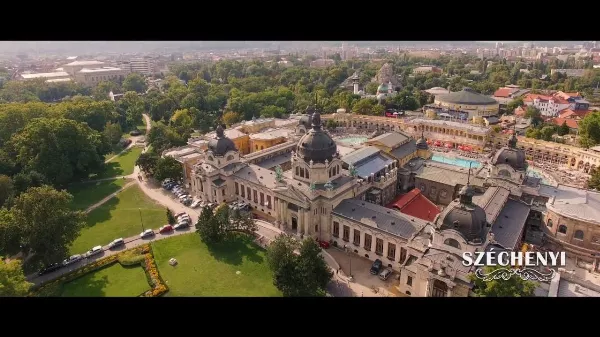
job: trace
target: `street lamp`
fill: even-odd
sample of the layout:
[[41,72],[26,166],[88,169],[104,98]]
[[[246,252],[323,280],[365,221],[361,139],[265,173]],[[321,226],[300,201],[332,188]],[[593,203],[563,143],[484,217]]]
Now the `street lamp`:
[[351,261],[352,261],[351,257],[349,253],[350,252],[350,248],[346,245],[344,245],[345,253],[346,251],[349,261],[349,277],[352,278],[352,265]]
[[142,215],[141,210],[141,208],[138,208],[140,216],[141,226],[142,226],[142,230],[145,231],[143,223]]

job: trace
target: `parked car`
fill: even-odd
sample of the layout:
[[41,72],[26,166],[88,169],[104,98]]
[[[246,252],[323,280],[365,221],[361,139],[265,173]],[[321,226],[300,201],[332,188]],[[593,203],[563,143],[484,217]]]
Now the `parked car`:
[[183,204],[187,206],[190,206],[192,204],[193,200],[192,198],[186,198],[185,200],[184,198]]
[[384,281],[385,281],[391,276],[393,272],[391,268],[386,268],[379,274],[379,278]]
[[99,254],[103,252],[102,246],[95,246],[87,252],[86,251],[85,257],[88,258],[95,255]]
[[179,224],[185,224],[190,225],[191,221],[187,219],[184,219],[180,220],[176,223]]
[[77,262],[83,259],[83,256],[79,254],[75,254],[77,255],[73,255],[66,259],[62,262],[64,266],[67,266]]
[[176,218],[178,218],[182,216],[187,215],[187,213],[185,212],[181,212],[176,214],[173,216]]
[[329,242],[325,241],[319,241],[319,246],[324,249],[328,249],[330,246]]
[[152,229],[148,229],[144,231],[140,234],[140,238],[143,238],[153,236],[155,234],[153,230]]
[[190,207],[193,208],[195,208],[199,206],[201,202],[200,200],[195,200],[191,203]]
[[380,271],[382,267],[382,262],[380,259],[376,259],[373,263],[370,269],[370,273],[373,275],[377,275]]
[[183,229],[189,227],[189,223],[179,223],[173,227],[176,230]]
[[47,266],[38,272],[39,277],[40,276],[49,273],[53,272],[63,267],[63,265],[59,263],[55,263],[48,266]]
[[111,249],[118,247],[125,244],[124,240],[123,238],[119,238],[114,240],[110,243],[109,242],[108,248]]
[[141,131],[138,130],[134,130],[129,133],[132,136],[137,136],[141,135]]
[[163,234],[166,233],[171,232],[173,229],[174,228],[170,225],[168,224],[163,226],[159,229],[159,233]]

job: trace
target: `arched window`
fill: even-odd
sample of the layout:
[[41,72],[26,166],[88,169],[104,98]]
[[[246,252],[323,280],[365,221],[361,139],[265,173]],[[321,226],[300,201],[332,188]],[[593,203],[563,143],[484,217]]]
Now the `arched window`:
[[458,241],[452,238],[449,238],[444,241],[444,244],[458,249],[461,249],[461,246]]
[[574,239],[581,240],[585,239],[584,238],[584,232],[582,230],[578,230],[576,231],[575,231],[574,235]]
[[431,295],[432,294],[431,298],[432,297],[447,297],[448,287],[446,283],[440,280],[436,279],[433,284]]
[[511,176],[509,171],[504,169],[503,170],[499,170],[498,175],[500,176],[509,177]]
[[567,226],[565,225],[560,225],[558,229],[558,232],[564,234],[568,233],[567,232]]
[[548,219],[547,222],[547,227],[552,228],[553,225],[552,220],[553,219]]
[[211,156],[209,156],[208,159],[209,161],[213,161],[215,159]]
[[299,171],[299,167],[296,167],[296,175],[299,176],[300,175]]
[[230,161],[234,159],[233,155],[228,155],[230,156],[227,156],[226,160],[227,158],[227,161]]
[[309,171],[307,168],[306,173],[306,178],[309,179],[310,178]]

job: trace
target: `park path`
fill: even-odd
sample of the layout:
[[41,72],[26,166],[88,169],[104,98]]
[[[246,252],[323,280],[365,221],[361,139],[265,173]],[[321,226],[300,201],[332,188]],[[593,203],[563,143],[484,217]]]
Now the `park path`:
[[[170,237],[194,232],[196,228],[195,225],[200,214],[197,209],[193,209],[182,204],[158,184],[154,184],[145,179],[141,180],[136,179],[126,184],[123,188],[100,201],[86,210],[88,212],[98,207],[106,202],[125,189],[137,183],[142,191],[150,198],[156,202],[170,209],[175,213],[185,212],[189,214],[192,220],[190,227],[183,230],[179,230],[163,234],[156,232],[152,237],[142,239],[137,235],[124,239],[125,245],[113,250],[109,250],[107,246],[103,246],[103,253],[93,257],[88,258],[48,274],[40,276],[34,274],[27,277],[29,281],[37,285],[56,279],[65,274],[74,270],[82,267],[96,260],[119,253],[124,250],[159,240],[165,239]],[[323,250],[323,257],[334,273],[334,281],[330,286],[335,283],[338,286],[328,287],[333,296],[352,296],[352,291],[339,291],[342,284],[347,286],[352,287],[351,283],[343,274],[343,272],[338,273],[339,265],[330,254]],[[286,233],[269,223],[263,220],[255,220],[259,238],[257,243],[265,247],[279,235]],[[143,116],[146,121],[147,133],[151,130],[151,124],[149,116],[145,114]],[[135,165],[133,174],[126,177],[137,177],[140,173],[139,167]],[[147,147],[142,151],[147,152]],[[354,290],[354,295],[358,292]]]
[[137,142],[141,137],[145,137],[149,134],[151,127],[151,121],[148,115],[147,114],[143,114],[144,122],[145,120],[146,129],[146,133],[145,135],[133,136],[128,139],[131,139],[131,143],[119,153],[105,160],[105,164],[111,161],[121,155],[125,152],[130,149],[137,144]]
[[120,193],[127,188],[132,187],[135,183],[135,181],[131,181],[125,185],[117,191],[104,198],[100,201],[93,205],[89,207],[85,210],[85,213],[88,213],[99,207],[103,204],[107,202],[118,194]]

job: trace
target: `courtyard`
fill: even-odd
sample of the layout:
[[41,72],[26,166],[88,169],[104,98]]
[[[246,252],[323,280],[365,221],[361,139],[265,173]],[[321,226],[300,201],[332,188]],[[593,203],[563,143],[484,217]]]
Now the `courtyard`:
[[81,230],[80,235],[74,242],[70,248],[70,253],[75,254],[82,253],[97,245],[105,245],[117,238],[126,238],[139,234],[145,229],[155,229],[167,223],[166,212],[166,208],[150,199],[136,184],[124,190],[108,201],[90,212],[87,217],[87,226]]
[[[281,293],[273,284],[272,274],[267,264],[265,251],[252,242],[252,238],[244,235],[238,235],[233,239],[218,245],[207,246],[196,233],[190,233],[158,241],[152,243],[155,260],[160,274],[170,291],[165,296],[207,296],[230,297],[280,297]],[[174,267],[169,264],[170,258],[175,258],[178,263]]]

